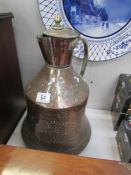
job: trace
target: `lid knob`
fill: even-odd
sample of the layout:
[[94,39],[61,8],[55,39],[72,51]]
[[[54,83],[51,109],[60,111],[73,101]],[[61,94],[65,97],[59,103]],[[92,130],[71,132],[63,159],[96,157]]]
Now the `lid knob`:
[[60,24],[61,20],[61,16],[57,15],[56,15],[54,20],[55,20],[56,25],[57,24]]
[[61,21],[61,16],[60,15],[56,15],[54,19],[55,23],[53,27],[53,29],[54,29],[58,30],[63,29],[61,25],[60,24],[62,20]]

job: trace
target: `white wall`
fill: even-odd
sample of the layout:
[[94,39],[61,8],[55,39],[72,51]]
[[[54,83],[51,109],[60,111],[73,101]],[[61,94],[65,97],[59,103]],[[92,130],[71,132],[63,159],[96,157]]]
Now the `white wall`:
[[16,41],[17,48],[20,66],[22,76],[23,84],[25,85],[27,81],[31,79],[39,70],[42,66],[44,62],[44,61],[37,42],[36,36],[42,32],[44,28],[38,9],[37,2],[37,0],[0,0],[0,12],[13,12],[14,16],[13,22],[14,30]]
[[[37,0],[0,0],[0,12],[13,12],[14,16],[13,23],[15,35],[18,54],[23,83],[24,87],[27,82],[35,76],[35,75],[41,68],[44,63],[43,58],[36,40],[36,35],[41,34],[44,28],[38,9]],[[113,99],[115,87],[120,73],[131,73],[131,52],[121,58],[109,61],[101,62],[89,62],[86,73],[84,79],[88,82],[90,89],[90,94],[88,103],[88,107],[92,108],[103,109],[110,109],[111,104]],[[78,69],[78,62],[74,60],[75,69]]]

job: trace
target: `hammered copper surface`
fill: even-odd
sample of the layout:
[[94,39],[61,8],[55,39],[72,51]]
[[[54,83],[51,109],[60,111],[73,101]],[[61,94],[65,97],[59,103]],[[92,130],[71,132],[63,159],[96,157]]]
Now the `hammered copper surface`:
[[86,117],[84,116],[86,101],[84,103],[69,109],[53,109],[49,109],[42,107],[27,99],[27,105],[29,106],[28,111],[27,117],[23,125],[22,135],[28,147],[36,149],[46,150],[50,150],[60,152],[66,152],[74,154],[78,154],[85,147],[88,142],[90,138],[91,131],[90,126]]
[[[75,153],[76,154],[80,152],[84,148],[88,142],[90,138],[91,132],[90,126],[87,119],[85,115],[85,109],[88,98],[89,89],[87,84],[83,80],[80,75],[74,72],[72,66],[62,69],[45,66],[43,68],[33,81],[26,87],[27,111],[28,113],[23,125],[22,134],[27,146],[37,149],[45,149],[61,152]],[[51,94],[50,103],[36,103],[37,92],[47,92]]]
[[[55,25],[51,30],[47,31],[40,37],[38,37],[38,41],[45,60],[46,64],[32,82],[26,86],[27,112],[27,116],[23,124],[22,130],[22,134],[26,144],[31,148],[52,150],[60,152],[65,152],[77,154],[84,148],[90,139],[91,131],[89,123],[85,115],[85,111],[86,105],[88,99],[89,91],[88,85],[84,82],[81,76],[75,72],[70,64],[71,62],[73,50],[78,42],[79,39],[83,41],[85,52],[81,71],[81,75],[83,75],[87,64],[88,47],[85,41],[79,38],[79,34],[71,29],[67,29],[63,28],[60,24],[60,19],[58,16],[55,21]],[[48,102],[41,102],[36,101],[37,93],[42,93],[49,94],[50,98]]]

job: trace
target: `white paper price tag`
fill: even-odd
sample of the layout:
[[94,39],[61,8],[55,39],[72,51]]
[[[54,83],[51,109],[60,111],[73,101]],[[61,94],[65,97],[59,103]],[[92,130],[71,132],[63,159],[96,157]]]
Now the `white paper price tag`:
[[50,98],[51,94],[49,93],[43,93],[39,92],[37,93],[36,102],[41,103],[49,103],[50,102]]
[[51,80],[52,82],[56,82],[54,81],[57,79],[53,78]]

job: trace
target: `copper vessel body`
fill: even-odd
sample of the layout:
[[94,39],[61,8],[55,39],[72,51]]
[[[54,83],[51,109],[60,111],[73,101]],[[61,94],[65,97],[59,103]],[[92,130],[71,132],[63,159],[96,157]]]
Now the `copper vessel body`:
[[[90,138],[91,131],[90,126],[87,119],[85,115],[85,111],[86,105],[88,99],[89,89],[87,84],[83,80],[79,74],[75,73],[72,67],[70,66],[66,68],[58,69],[60,68],[55,68],[45,65],[38,75],[36,77],[26,88],[27,110],[27,116],[23,124],[22,130],[22,134],[24,139],[27,146],[32,148],[37,149],[51,150],[59,152],[65,152],[77,154],[82,151],[82,150],[87,144]],[[47,92],[51,93],[51,98],[50,103],[36,103],[37,92]]]
[[[59,24],[55,26],[56,31],[52,30],[49,31],[49,37],[48,35],[48,31],[46,32],[47,36],[43,35],[38,38],[38,42],[40,47],[46,63],[42,69],[34,79],[32,82],[27,85],[25,91],[27,102],[27,116],[23,123],[22,130],[22,135],[25,142],[28,147],[36,149],[50,150],[60,152],[64,152],[69,153],[76,154],[80,153],[89,141],[91,133],[91,129],[87,117],[85,116],[85,112],[86,104],[88,99],[89,91],[88,85],[84,82],[81,76],[74,71],[72,65],[71,67],[71,62],[73,50],[77,43],[79,39],[79,35],[75,32],[68,29],[63,30]],[[50,98],[48,102],[44,103],[39,102],[36,100],[38,93],[50,94]],[[87,64],[82,64],[83,69],[81,72],[83,75],[86,65]],[[60,30],[57,29],[60,28]]]

